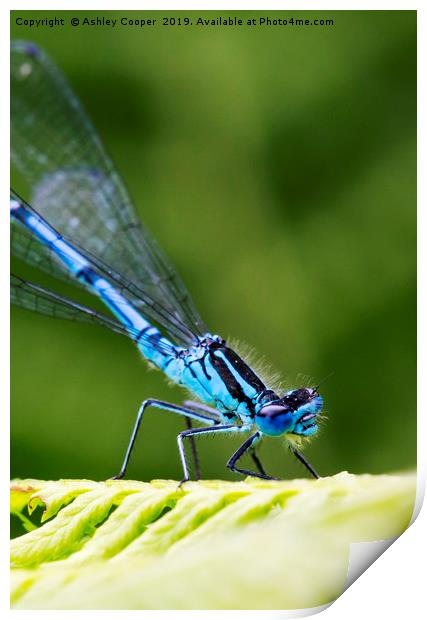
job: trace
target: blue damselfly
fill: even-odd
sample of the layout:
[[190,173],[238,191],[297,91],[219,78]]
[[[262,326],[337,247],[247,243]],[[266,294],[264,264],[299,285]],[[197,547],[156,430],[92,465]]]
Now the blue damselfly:
[[[219,336],[208,331],[196,310],[182,282],[146,229],[137,218],[125,187],[103,147],[81,104],[61,73],[44,52],[32,43],[17,42],[12,45],[11,59],[12,97],[11,113],[12,133],[12,161],[29,187],[31,205],[15,192],[11,192],[12,251],[17,257],[59,279],[81,286],[102,300],[113,316],[105,315],[13,274],[11,282],[12,301],[16,304],[51,316],[100,324],[129,337],[148,361],[163,372],[171,381],[189,390],[198,401],[187,401],[181,406],[154,399],[145,400],[140,407],[122,467],[117,478],[124,476],[144,412],[149,407],[174,412],[201,423],[201,427],[189,427],[177,436],[185,480],[190,479],[184,441],[200,434],[251,433],[226,464],[233,471],[270,480],[254,450],[263,435],[289,437],[292,451],[316,478],[316,473],[292,441],[314,435],[318,428],[318,418],[323,402],[316,387],[305,387],[278,394]],[[247,452],[252,455],[257,472],[238,467],[238,461]]]

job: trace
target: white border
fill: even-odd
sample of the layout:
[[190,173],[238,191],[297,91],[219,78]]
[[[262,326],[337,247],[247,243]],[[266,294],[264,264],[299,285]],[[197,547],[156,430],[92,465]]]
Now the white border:
[[[425,113],[427,109],[426,86],[427,33],[424,7],[420,3],[396,1],[323,2],[312,1],[296,6],[296,2],[251,1],[217,2],[162,2],[160,7],[157,3],[128,0],[123,5],[109,1],[70,1],[11,2],[5,1],[0,8],[1,97],[0,134],[3,138],[0,148],[2,179],[6,178],[9,162],[9,87],[8,67],[9,47],[9,10],[139,10],[290,10],[294,12],[306,10],[332,11],[337,10],[418,10],[418,67],[419,85],[418,101],[419,117],[418,204],[424,206],[424,210],[419,208],[419,287],[418,309],[420,318],[427,316],[425,279],[426,253],[423,245],[426,229],[425,205],[427,205],[424,176],[427,170]],[[324,620],[359,619],[362,614],[366,618],[385,617],[389,620],[420,618],[425,605],[425,561],[427,521],[425,508],[416,521],[394,545],[323,614]],[[0,487],[1,491],[0,528],[4,540],[0,548],[0,558],[3,578],[0,582],[0,609],[16,618],[29,614],[43,619],[50,612],[42,611],[22,612],[18,611],[8,612],[9,584],[4,576],[9,574],[7,528],[5,517],[8,513],[9,501],[8,487],[9,479],[9,422],[4,412],[9,410],[9,336],[8,285],[9,257],[8,246],[9,226],[5,208],[0,211],[0,278],[2,295],[0,307],[1,350],[0,365],[3,384],[1,391],[2,407],[2,424],[0,436]],[[417,513],[420,509],[425,487],[426,457],[425,443],[420,440],[426,436],[424,383],[427,373],[425,354],[426,332],[425,321],[419,320],[419,351],[418,488]],[[285,612],[219,612],[157,611],[120,612],[92,611],[91,615],[99,616],[137,613],[144,618],[174,618],[203,617],[207,618],[290,617],[297,614]],[[81,618],[85,611],[51,612],[56,615],[66,613],[70,617]],[[2,192],[6,200],[6,189],[2,186]]]

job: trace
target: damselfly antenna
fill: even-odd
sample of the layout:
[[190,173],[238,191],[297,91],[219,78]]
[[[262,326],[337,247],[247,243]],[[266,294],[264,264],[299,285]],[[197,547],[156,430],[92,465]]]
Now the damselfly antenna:
[[328,379],[335,374],[335,371],[332,371],[321,380],[317,385],[312,388],[313,389],[316,391],[318,391],[318,388]]

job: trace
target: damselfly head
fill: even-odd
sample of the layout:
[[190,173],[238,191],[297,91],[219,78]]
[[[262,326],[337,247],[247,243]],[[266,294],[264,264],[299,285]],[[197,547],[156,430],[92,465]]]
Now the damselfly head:
[[323,404],[323,398],[320,396],[315,388],[301,388],[287,392],[281,399],[269,403],[263,406],[257,414],[255,418],[256,423],[262,432],[269,435],[279,435],[290,433],[306,437],[315,434],[318,428],[317,423],[317,415],[321,411]]

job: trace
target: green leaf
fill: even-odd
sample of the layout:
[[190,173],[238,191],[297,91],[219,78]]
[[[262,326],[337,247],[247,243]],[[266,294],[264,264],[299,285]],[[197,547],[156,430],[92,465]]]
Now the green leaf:
[[188,483],[180,488],[175,481],[154,481],[150,484],[132,481],[113,481],[101,482],[66,480],[46,482],[34,480],[15,480],[11,487],[11,512],[21,518],[41,504],[44,510],[39,527],[11,541],[12,573],[12,604],[17,609],[289,609],[319,606],[334,600],[343,591],[348,568],[349,545],[353,542],[387,539],[401,534],[410,523],[415,497],[415,475],[355,476],[344,472],[330,478],[273,482],[250,479],[240,482],[211,481]]

